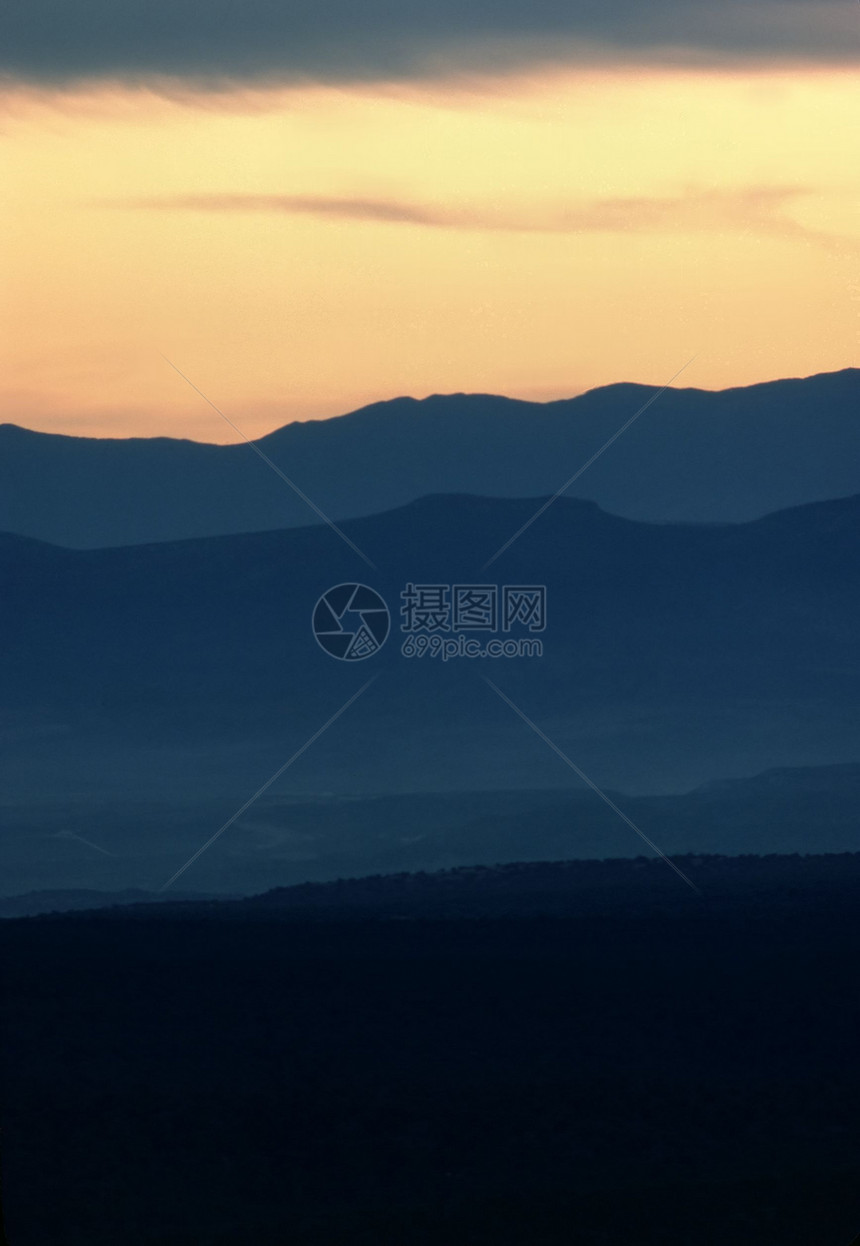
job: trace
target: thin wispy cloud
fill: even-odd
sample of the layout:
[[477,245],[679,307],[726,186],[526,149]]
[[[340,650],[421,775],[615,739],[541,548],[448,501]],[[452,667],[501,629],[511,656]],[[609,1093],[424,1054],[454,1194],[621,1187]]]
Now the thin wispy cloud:
[[6,0],[0,18],[0,74],[17,81],[64,83],[109,78],[129,81],[194,79],[202,85],[221,86],[230,82],[354,82],[448,77],[466,72],[499,73],[538,63],[600,64],[633,60],[672,65],[701,65],[797,61],[846,64],[860,61],[860,28],[856,0],[651,0],[615,0],[611,5],[592,0],[495,0],[492,4],[455,0],[365,0],[331,0],[324,5],[287,0],[275,4],[268,0],[210,0],[203,8],[194,0],[151,0],[145,5],[102,0],[57,5],[54,0]]
[[807,226],[787,213],[793,203],[817,193],[809,187],[793,186],[711,190],[691,189],[679,195],[658,197],[639,196],[602,198],[562,206],[509,210],[451,206],[386,199],[300,195],[221,194],[217,193],[152,197],[124,200],[114,206],[147,210],[215,212],[249,212],[308,216],[360,223],[407,225],[442,229],[576,234],[605,233],[735,231],[798,239],[842,253],[860,249],[859,240]]
[[226,194],[215,193],[143,198],[120,201],[118,206],[160,210],[186,210],[206,212],[262,212],[317,216],[360,221],[425,225],[437,227],[453,227],[470,223],[481,228],[480,218],[467,213],[459,213],[392,200],[376,200],[360,198],[292,195]]

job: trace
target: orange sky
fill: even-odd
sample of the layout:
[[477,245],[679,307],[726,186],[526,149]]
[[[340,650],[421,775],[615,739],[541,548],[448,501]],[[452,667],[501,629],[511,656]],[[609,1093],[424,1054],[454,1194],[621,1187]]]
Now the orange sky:
[[639,71],[626,67],[423,87],[301,88],[170,99],[120,86],[82,92],[8,90],[0,99],[2,282],[0,419],[50,431],[109,436],[161,434],[231,442],[238,437],[164,361],[166,355],[250,437],[292,420],[324,416],[397,395],[479,390],[546,399],[621,380],[663,384],[695,354],[679,384],[715,388],[860,364],[860,222],[856,161],[848,157],[860,128],[860,100],[853,70],[810,68],[752,72]]

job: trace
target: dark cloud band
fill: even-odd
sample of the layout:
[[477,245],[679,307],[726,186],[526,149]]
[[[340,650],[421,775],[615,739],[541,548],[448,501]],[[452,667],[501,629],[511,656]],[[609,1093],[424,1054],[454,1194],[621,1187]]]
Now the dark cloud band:
[[792,60],[845,63],[860,61],[860,11],[856,0],[607,0],[433,0],[299,0],[127,0],[7,0],[0,10],[0,73],[9,79],[47,83],[113,78],[139,81],[162,77],[212,84],[407,79],[462,73],[506,71],[539,62],[598,63],[626,60],[695,65]]

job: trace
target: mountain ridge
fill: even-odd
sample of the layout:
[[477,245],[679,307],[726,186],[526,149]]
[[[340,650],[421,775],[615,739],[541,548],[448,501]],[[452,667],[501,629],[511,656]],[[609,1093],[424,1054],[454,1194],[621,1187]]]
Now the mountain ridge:
[[[0,724],[6,743],[1,768],[10,794],[76,790],[86,781],[104,793],[144,793],[155,780],[166,791],[237,795],[254,790],[373,674],[382,676],[338,727],[310,750],[296,769],[303,790],[375,791],[555,786],[565,771],[478,677],[485,672],[602,787],[653,793],[686,790],[700,782],[773,767],[851,762],[860,756],[856,714],[860,544],[860,497],[810,504],[742,525],[647,524],[604,513],[594,504],[560,497],[490,568],[493,584],[545,584],[548,614],[541,658],[444,662],[401,654],[400,603],[405,584],[486,583],[482,566],[537,510],[533,500],[440,496],[346,522],[343,530],[377,563],[372,573],[326,525],[99,550],[72,550],[10,538],[0,542],[0,682],[5,689]],[[333,584],[366,582],[387,601],[393,624],[384,648],[366,663],[337,663],[315,643],[310,624],[316,602]]]
[[[597,516],[610,523],[642,529],[695,529],[708,531],[763,527],[773,523],[786,524],[812,513],[832,517],[842,523],[851,522],[845,508],[854,506],[860,511],[860,491],[844,496],[802,503],[765,514],[750,520],[699,521],[685,520],[634,520],[607,510],[591,499],[546,495],[513,498],[471,494],[466,492],[439,493],[423,495],[391,509],[362,515],[344,517],[338,522],[341,528],[360,535],[361,528],[392,517],[418,514],[451,503],[481,508],[497,506],[516,508],[531,504],[536,510],[547,502],[583,516]],[[231,540],[252,542],[258,538],[275,537],[297,529],[278,527],[251,531],[179,538],[172,541],[153,541],[147,543],[86,548],[77,548],[0,529],[0,548],[57,550],[63,555],[86,555],[133,549],[140,551],[167,546],[178,548],[197,546],[201,547]],[[302,530],[323,533],[332,529],[318,520],[315,524],[301,525]]]
[[[649,387],[623,383],[591,390],[574,398],[537,403],[491,395],[435,395],[424,399],[396,398],[329,419],[288,423],[254,443],[327,515],[336,521],[387,511],[427,494],[460,493],[508,497],[549,496],[606,444],[649,397],[660,397],[576,482],[570,495],[597,502],[607,512],[647,522],[740,522],[797,504],[860,493],[860,369],[717,391]],[[81,438],[33,431],[9,424],[0,426],[0,529],[77,549],[136,544],[316,524],[319,518],[243,441],[225,445],[170,438]]]
[[[253,440],[257,444],[272,438],[288,429],[334,423],[400,406],[414,409],[452,399],[463,399],[471,401],[490,401],[522,408],[549,408],[564,407],[583,398],[596,395],[639,392],[650,394],[662,391],[662,387],[641,382],[611,382],[604,385],[595,386],[565,398],[542,400],[522,399],[486,391],[438,391],[417,399],[414,395],[403,394],[387,399],[379,399],[350,410],[322,418],[296,419],[277,426]],[[57,433],[35,429],[8,420],[0,422],[0,435],[10,432],[21,433],[36,437],[85,442],[127,442],[146,443],[161,442],[221,448],[246,444],[242,438],[232,442],[207,442],[191,438],[173,437],[162,434],[151,436],[132,435],[128,437],[98,437],[81,434]],[[673,393],[709,396],[748,393],[782,387],[789,388],[822,378],[837,378],[852,379],[860,374],[860,368],[850,367],[796,377],[786,377],[717,389],[709,389],[697,386],[671,386]]]

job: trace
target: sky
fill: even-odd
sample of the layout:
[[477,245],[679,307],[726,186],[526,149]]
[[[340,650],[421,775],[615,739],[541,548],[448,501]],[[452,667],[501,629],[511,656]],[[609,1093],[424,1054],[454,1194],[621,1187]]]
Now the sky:
[[328,417],[401,394],[491,392],[544,401],[619,381],[720,388],[859,365],[860,355],[860,5],[826,0],[656,0],[489,2],[354,0],[213,0],[203,9],[187,0],[87,0],[58,6],[51,0],[7,0],[0,21],[0,420],[52,432],[113,437],[165,435],[220,443],[258,436],[290,421]]

